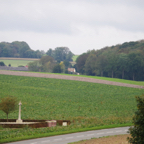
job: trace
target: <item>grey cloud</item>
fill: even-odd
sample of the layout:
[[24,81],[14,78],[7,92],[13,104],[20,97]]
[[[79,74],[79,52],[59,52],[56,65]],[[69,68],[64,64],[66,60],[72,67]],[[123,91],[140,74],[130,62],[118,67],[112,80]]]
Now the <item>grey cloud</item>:
[[[0,17],[1,21],[0,26],[0,30],[11,30],[26,31],[30,31],[44,33],[56,33],[71,34],[71,27],[73,24],[78,25],[76,24],[88,25],[89,27],[94,26],[92,27],[101,26],[109,26],[128,31],[144,31],[144,26],[143,28],[144,22],[143,18],[144,10],[140,8],[144,5],[144,1],[142,0],[85,0],[75,0],[71,1],[65,0],[54,0],[56,1],[48,0],[50,1],[42,0],[43,1],[37,0],[32,0],[30,1],[26,0],[22,2],[22,0],[11,0],[11,2],[7,1],[6,2],[1,0],[3,2],[0,5],[3,6],[0,11]],[[122,9],[123,7],[124,5],[124,9]],[[32,5],[35,4],[37,5]]]

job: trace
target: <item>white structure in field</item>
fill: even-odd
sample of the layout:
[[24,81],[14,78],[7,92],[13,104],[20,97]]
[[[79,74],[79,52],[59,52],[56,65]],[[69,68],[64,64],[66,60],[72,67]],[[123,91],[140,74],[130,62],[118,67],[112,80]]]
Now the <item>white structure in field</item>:
[[22,104],[20,100],[19,105],[19,115],[17,121],[16,119],[16,123],[22,123],[23,121],[21,119],[21,106]]
[[67,122],[63,122],[62,125],[63,126],[67,126]]

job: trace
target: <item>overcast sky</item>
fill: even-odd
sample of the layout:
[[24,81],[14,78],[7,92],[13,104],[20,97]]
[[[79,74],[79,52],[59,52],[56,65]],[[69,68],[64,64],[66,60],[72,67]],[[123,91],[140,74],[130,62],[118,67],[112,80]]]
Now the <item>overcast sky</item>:
[[87,50],[98,49],[102,48],[106,46],[110,46],[122,43],[128,41],[135,41],[139,40],[144,39],[144,0],[0,0],[0,42],[4,41],[8,42],[17,41],[24,41],[28,43],[32,50],[43,50],[46,52],[49,48],[53,49],[57,47],[64,46],[68,47],[74,54],[82,54],[83,52],[87,52]]

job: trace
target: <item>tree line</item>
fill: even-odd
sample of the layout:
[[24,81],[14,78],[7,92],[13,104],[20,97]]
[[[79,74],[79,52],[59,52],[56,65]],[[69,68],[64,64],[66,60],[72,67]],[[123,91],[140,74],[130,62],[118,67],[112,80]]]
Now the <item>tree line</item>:
[[48,55],[52,57],[57,61],[59,62],[62,61],[66,60],[68,61],[72,61],[72,58],[74,54],[72,53],[68,47],[56,47],[53,51],[51,48],[47,50],[46,54],[42,49],[41,51],[37,50],[36,51],[32,50],[26,42],[22,42],[16,41],[11,43],[5,42],[1,42],[0,45],[0,57],[8,57],[25,58],[40,58],[44,55]]
[[29,63],[28,66],[30,71],[35,71],[48,72],[52,73],[50,72],[57,73],[68,73],[68,67],[72,67],[71,63],[69,62],[72,61],[72,58],[74,54],[71,52],[69,48],[65,47],[58,47],[54,49],[55,50],[49,49],[46,53],[46,55],[42,57],[41,58],[40,60]]
[[37,51],[32,50],[26,42],[20,42],[16,41],[11,43],[5,42],[1,42],[0,45],[0,57],[9,57],[24,58],[41,58],[44,53],[44,51],[35,50]]
[[130,42],[126,42],[120,45],[120,44],[115,46],[107,47],[104,48],[100,50],[95,50],[89,51],[86,53],[84,53],[78,57],[76,61],[77,63],[76,65],[77,71],[81,73],[82,74],[91,75],[108,77],[125,79],[132,80],[144,81],[144,40],[140,40],[142,41]]
[[31,71],[42,72],[57,73],[68,73],[68,67],[72,67],[71,63],[70,62],[66,60],[59,62],[56,61],[53,57],[46,55],[47,56],[43,56],[40,60],[33,61],[35,62],[30,62],[28,65],[28,69]]
[[53,50],[50,48],[46,53],[47,55],[53,57],[56,61],[60,62],[61,61],[67,60],[65,61],[73,61],[72,58],[74,55],[70,50],[68,47],[57,47]]

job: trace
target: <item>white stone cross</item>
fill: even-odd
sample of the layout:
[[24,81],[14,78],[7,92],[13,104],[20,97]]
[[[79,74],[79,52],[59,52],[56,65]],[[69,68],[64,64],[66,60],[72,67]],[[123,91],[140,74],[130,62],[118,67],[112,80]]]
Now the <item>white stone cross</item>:
[[16,123],[22,123],[23,121],[21,119],[21,106],[22,104],[20,100],[19,105],[19,115],[17,121],[16,119]]

